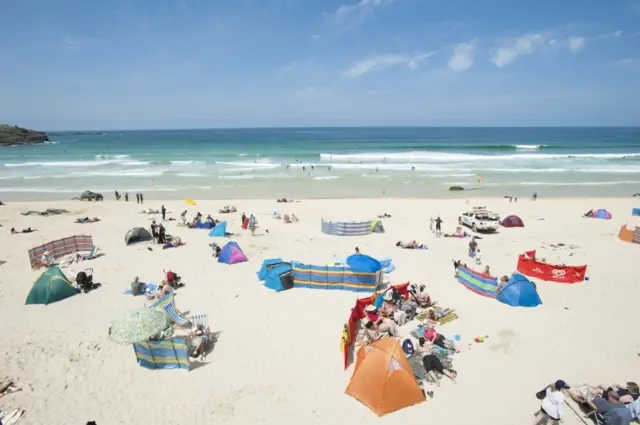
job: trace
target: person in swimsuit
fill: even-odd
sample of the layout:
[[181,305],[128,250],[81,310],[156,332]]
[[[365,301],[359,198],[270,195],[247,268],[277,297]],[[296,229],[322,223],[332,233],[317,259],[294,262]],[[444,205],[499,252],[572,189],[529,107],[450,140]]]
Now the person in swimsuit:
[[439,387],[440,382],[436,372],[446,376],[454,383],[456,382],[457,371],[450,369],[445,369],[442,363],[438,357],[431,352],[431,344],[423,338],[419,338],[420,351],[423,357],[423,365],[427,373]]
[[440,347],[446,349],[456,351],[454,352],[459,353],[458,349],[443,336],[445,335],[440,334],[436,331],[434,326],[429,326],[429,324],[427,328],[424,332],[423,336],[427,341]]

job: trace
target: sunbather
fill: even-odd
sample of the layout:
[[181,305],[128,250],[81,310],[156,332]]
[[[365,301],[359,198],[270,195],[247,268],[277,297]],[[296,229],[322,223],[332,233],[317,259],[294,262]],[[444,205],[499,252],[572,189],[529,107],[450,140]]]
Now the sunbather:
[[404,249],[422,249],[426,248],[426,245],[418,243],[415,239],[406,243],[401,242],[403,241],[399,241],[396,243],[396,247],[400,247]]
[[9,394],[15,392],[21,391],[22,389],[16,386],[13,381],[9,381],[0,385],[0,397],[5,396],[3,395]]
[[356,339],[359,341],[359,345],[368,345],[386,336],[382,334],[376,329],[374,322],[373,322],[365,318],[364,326],[361,333],[359,338]]
[[435,307],[428,310],[426,323],[433,326],[439,324],[440,319],[441,319],[449,315],[454,313],[456,311],[453,309],[443,309]]
[[378,218],[391,218],[391,215],[387,213],[385,213],[381,215],[378,215]]
[[418,307],[422,308],[426,308],[432,305],[432,302],[429,295],[425,289],[425,285],[411,284],[408,290],[412,296],[416,303]]
[[184,245],[184,244],[179,237],[176,237],[172,240],[164,244],[163,249],[165,249],[177,247]]
[[457,354],[459,351],[455,345],[448,341],[444,335],[440,334],[436,331],[435,327],[427,324],[427,327],[424,332],[423,337],[431,343],[443,348],[455,351]]
[[407,320],[407,313],[399,308],[393,301],[393,296],[392,292],[386,292],[383,297],[383,302],[379,310],[382,315],[393,319],[397,324],[401,326],[405,324]]
[[440,383],[439,379],[435,372],[437,372],[446,376],[456,383],[457,371],[450,369],[445,369],[441,361],[436,355],[432,353],[432,348],[430,343],[424,338],[420,338],[419,341],[420,351],[423,358],[423,365],[427,373],[439,387]]
[[12,234],[31,233],[36,231],[38,229],[33,229],[29,227],[25,229],[23,229],[20,231],[16,231],[15,227],[11,229],[11,234]]
[[205,349],[206,343],[210,341],[210,337],[211,333],[209,327],[205,327],[201,324],[199,324],[195,327],[191,341],[191,353],[192,357],[201,357],[201,360],[204,360]]
[[176,273],[169,270],[165,272],[166,274],[166,281],[171,287],[175,289],[184,286],[184,283],[181,282],[181,277]]
[[365,313],[368,319],[373,322],[374,326],[377,331],[382,333],[386,332],[391,336],[399,336],[399,331],[398,327],[394,321],[388,318],[385,318],[378,314],[378,313],[374,305],[369,305],[365,307]]

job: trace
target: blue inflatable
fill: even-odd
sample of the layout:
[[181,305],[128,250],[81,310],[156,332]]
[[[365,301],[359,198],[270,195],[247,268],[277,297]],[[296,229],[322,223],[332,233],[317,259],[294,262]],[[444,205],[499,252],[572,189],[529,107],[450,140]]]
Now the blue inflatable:
[[366,273],[375,273],[381,270],[382,266],[380,262],[372,257],[367,255],[359,254],[350,255],[346,260],[347,265],[355,272]]

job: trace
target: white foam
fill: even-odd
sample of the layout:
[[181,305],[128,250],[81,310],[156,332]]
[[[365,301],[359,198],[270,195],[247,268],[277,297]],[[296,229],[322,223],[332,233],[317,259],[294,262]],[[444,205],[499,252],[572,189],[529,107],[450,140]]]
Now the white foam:
[[522,145],[516,144],[518,145],[511,145],[517,149],[522,150],[538,150],[543,147],[545,147],[548,145],[531,145],[525,144],[527,145]]
[[205,162],[204,161],[188,160],[183,160],[179,161],[170,161],[171,165],[188,165],[205,164]]
[[415,161],[424,162],[428,161],[439,162],[447,162],[484,161],[511,160],[515,159],[532,160],[565,159],[583,158],[602,159],[616,159],[640,157],[640,153],[614,154],[541,154],[537,153],[525,154],[485,155],[454,153],[448,153],[423,151],[424,152],[370,153],[348,154],[332,154],[320,153],[321,160],[344,161]]
[[8,163],[3,164],[6,167],[93,167],[110,165],[114,164],[118,164],[126,166],[130,166],[149,165],[149,162],[132,160],[134,161],[112,160],[96,160],[94,161],[63,161],[41,162]]
[[130,155],[106,155],[98,154],[93,157],[97,160],[120,160],[128,158],[130,158]]
[[340,179],[340,177],[338,176],[317,176],[319,177],[314,177],[313,180],[329,180]]
[[193,173],[179,173],[175,175],[181,177],[203,177],[207,176],[205,174]]

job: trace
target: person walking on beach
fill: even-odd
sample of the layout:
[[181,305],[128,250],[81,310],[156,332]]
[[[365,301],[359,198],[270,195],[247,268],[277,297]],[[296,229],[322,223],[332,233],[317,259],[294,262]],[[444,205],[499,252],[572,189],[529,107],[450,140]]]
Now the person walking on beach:
[[129,198],[128,200],[129,196],[127,191],[125,194],[125,202],[128,202]]
[[115,191],[115,197],[117,201],[120,199],[120,195],[116,189]]
[[136,193],[136,201],[139,205],[140,201],[140,194],[138,193]]
[[144,200],[143,195],[144,194],[140,193],[140,203],[144,203]]
[[435,220],[436,236],[440,236],[442,233],[441,229],[441,225],[443,222],[439,215],[438,215],[436,219]]
[[162,220],[164,221],[166,217],[166,209],[164,205],[162,205],[161,208]]
[[255,232],[257,227],[257,222],[255,216],[252,214],[250,214],[248,226],[251,232],[252,236],[255,236]]
[[532,197],[533,201],[536,201],[538,196],[537,191],[534,191]]

